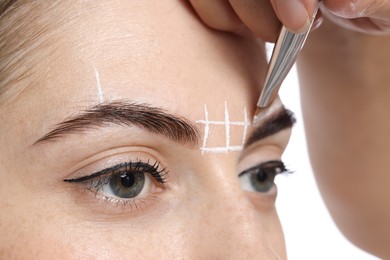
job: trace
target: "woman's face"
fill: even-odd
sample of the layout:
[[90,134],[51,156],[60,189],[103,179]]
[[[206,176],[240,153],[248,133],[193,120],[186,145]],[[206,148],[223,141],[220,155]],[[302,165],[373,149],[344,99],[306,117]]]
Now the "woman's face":
[[0,92],[0,209],[0,259],[146,259],[158,257],[164,259],[285,259],[283,236],[275,209],[276,188],[273,184],[273,176],[285,169],[279,160],[288,140],[291,126],[282,107],[276,103],[266,119],[254,128],[251,123],[266,64],[262,46],[253,38],[212,31],[201,24],[184,1],[90,1],[29,1],[6,15],[14,19],[9,40],[14,36],[19,52],[10,54],[10,60],[18,60],[13,69],[3,61],[1,68],[9,73],[3,82],[9,82]]

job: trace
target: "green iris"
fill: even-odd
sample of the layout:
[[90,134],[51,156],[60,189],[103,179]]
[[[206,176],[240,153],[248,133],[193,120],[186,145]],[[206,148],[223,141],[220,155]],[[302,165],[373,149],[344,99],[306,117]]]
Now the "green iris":
[[145,180],[145,174],[141,172],[124,172],[124,173],[117,175],[112,176],[109,182],[110,187],[114,195],[115,195],[121,198],[133,198],[139,195],[141,192],[144,186]]

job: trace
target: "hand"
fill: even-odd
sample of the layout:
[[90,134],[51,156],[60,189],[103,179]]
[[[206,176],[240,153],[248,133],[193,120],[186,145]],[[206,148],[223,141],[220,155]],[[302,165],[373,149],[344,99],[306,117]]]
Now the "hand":
[[[238,32],[243,28],[247,28],[257,36],[267,41],[275,41],[282,22],[289,29],[294,32],[304,31],[309,24],[318,0],[208,0],[189,0],[193,7],[205,24],[215,29],[220,30]],[[321,12],[326,16],[341,26],[366,33],[381,34],[390,34],[390,0],[322,0]]]
[[324,0],[324,6],[322,6],[321,10],[324,15],[334,22],[343,27],[357,31],[370,34],[390,35],[390,0]]

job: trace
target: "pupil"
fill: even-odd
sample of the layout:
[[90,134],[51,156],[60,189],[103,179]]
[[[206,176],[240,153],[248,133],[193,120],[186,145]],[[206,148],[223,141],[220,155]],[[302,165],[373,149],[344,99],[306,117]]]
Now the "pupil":
[[133,198],[140,194],[144,188],[145,180],[145,173],[141,172],[132,172],[130,169],[129,171],[125,171],[121,174],[113,176],[112,177],[109,182],[109,185],[112,193],[116,196],[122,198]]
[[134,174],[131,174],[127,172],[125,173],[120,176],[121,178],[121,185],[126,188],[129,188],[133,186],[135,182],[135,179]]
[[265,182],[267,180],[268,174],[264,171],[259,171],[257,175],[256,176],[258,181],[261,182]]

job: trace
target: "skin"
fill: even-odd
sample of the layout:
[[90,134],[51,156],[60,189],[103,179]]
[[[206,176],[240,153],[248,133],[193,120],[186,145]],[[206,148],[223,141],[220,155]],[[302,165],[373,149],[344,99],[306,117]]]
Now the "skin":
[[[310,157],[315,175],[324,199],[336,223],[343,233],[356,245],[383,259],[390,258],[388,243],[390,236],[389,222],[390,216],[390,207],[388,201],[390,194],[389,159],[390,153],[389,124],[388,117],[390,95],[388,86],[390,81],[388,70],[390,63],[389,57],[390,53],[390,1],[386,0],[323,0],[320,11],[326,20],[321,28],[311,34],[298,61],[298,67],[301,85],[302,105]],[[212,28],[238,34],[250,32],[263,39],[273,41],[277,38],[278,19],[291,31],[298,32],[305,28],[307,16],[296,9],[303,5],[310,18],[317,0],[298,0],[291,9],[291,1],[276,0],[264,1],[240,1],[230,0],[212,1],[191,1],[201,20]],[[211,12],[222,14],[212,16]],[[261,15],[268,12],[272,14]]]
[[[390,125],[388,119],[390,92],[387,86],[390,80],[387,70],[390,64],[387,58],[390,54],[390,37],[376,36],[368,36],[340,28],[327,21],[318,31],[314,32],[299,64],[299,72],[308,75],[302,78],[302,103],[311,160],[319,187],[325,201],[338,227],[353,243],[383,259],[390,258],[388,243],[390,236],[389,220],[390,216],[390,209],[388,205],[390,178],[388,171],[389,167],[390,143],[388,136]],[[313,61],[314,53],[323,53],[323,62]],[[320,42],[326,43],[325,49],[315,44]],[[342,76],[334,70],[345,72]],[[329,64],[337,64],[331,70]]]
[[[95,129],[87,133],[74,134],[48,142],[34,145],[36,140],[51,130],[55,125],[82,110],[99,103],[94,67],[99,73],[105,101],[128,100],[151,104],[194,123],[203,137],[203,125],[194,122],[204,118],[204,104],[208,107],[210,119],[223,120],[226,101],[232,120],[242,120],[244,108],[248,109],[248,117],[252,118],[263,72],[266,68],[263,47],[254,37],[242,37],[212,30],[202,24],[186,3],[174,1],[95,1],[76,3],[72,1],[60,1],[50,8],[36,0],[28,7],[36,17],[25,25],[28,32],[38,32],[41,25],[48,25],[38,48],[29,56],[23,58],[22,63],[32,74],[13,84],[0,97],[0,210],[0,259],[68,259],[151,259],[158,255],[160,259],[286,259],[283,236],[275,208],[276,186],[266,193],[247,192],[241,188],[238,176],[240,172],[264,161],[280,159],[290,134],[289,130],[282,131],[250,146],[243,153],[231,152],[224,154],[201,153],[201,143],[195,146],[184,145],[136,127],[113,126]],[[158,161],[169,170],[166,187],[155,185],[140,204],[123,204],[102,198],[100,193],[92,192],[80,184],[64,182],[64,179],[75,178],[93,173],[104,168],[111,163],[137,159]],[[224,128],[215,127],[209,136],[208,144],[217,146],[225,143]],[[232,128],[230,143],[241,145],[242,129]]]

